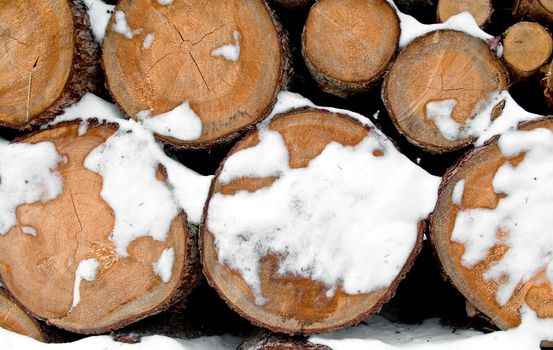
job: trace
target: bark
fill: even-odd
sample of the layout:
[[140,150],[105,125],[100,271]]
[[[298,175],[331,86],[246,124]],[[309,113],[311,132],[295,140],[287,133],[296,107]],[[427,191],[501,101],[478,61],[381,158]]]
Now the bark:
[[514,16],[521,18],[526,18],[544,23],[549,24],[553,23],[553,1],[549,0],[515,0],[512,12]]
[[476,22],[480,27],[484,27],[490,20],[493,10],[491,0],[439,0],[437,10],[437,18],[438,22],[444,22],[451,17],[467,10],[474,18]]
[[[213,235],[208,229],[209,216],[207,208],[213,195],[220,193],[227,195],[243,190],[254,191],[271,185],[275,178],[271,177],[249,179],[245,177],[224,185],[217,181],[225,164],[224,160],[216,173],[208,198],[200,230],[200,246],[203,271],[210,285],[217,290],[222,299],[234,310],[255,325],[277,332],[295,335],[327,332],[356,324],[379,310],[393,295],[400,281],[405,277],[421,247],[425,224],[420,222],[416,244],[401,271],[389,287],[365,294],[348,295],[340,287],[331,298],[326,295],[327,288],[323,283],[306,278],[294,276],[282,276],[277,273],[278,265],[278,256],[268,255],[261,259],[260,274],[264,297],[271,301],[263,305],[256,304],[252,291],[238,272],[231,270],[226,264],[219,261]],[[301,109],[278,117],[273,120],[269,127],[281,133],[288,148],[290,167],[295,168],[306,167],[311,160],[321,153],[328,144],[333,141],[346,145],[356,145],[370,132],[370,128],[366,127],[346,116],[315,109]],[[258,130],[249,132],[230,152],[228,156],[254,145],[258,143]]]
[[[400,29],[399,20],[394,10],[386,0],[371,1],[351,0],[341,1],[319,0],[310,10],[302,35],[302,52],[306,65],[313,77],[324,91],[344,98],[367,91],[380,80],[388,66],[395,56],[399,41]],[[352,27],[351,22],[351,13],[364,19]]]
[[[45,203],[39,202],[19,206],[16,213],[18,225],[11,228],[4,236],[0,236],[0,275],[10,293],[30,314],[60,328],[74,332],[92,334],[110,331],[164,310],[188,294],[198,281],[199,273],[196,234],[187,227],[185,213],[180,213],[173,221],[165,241],[159,241],[148,238],[140,238],[130,243],[128,250],[129,256],[125,258],[118,254],[110,237],[115,220],[113,211],[100,195],[102,188],[102,177],[86,168],[83,162],[87,155],[115,132],[116,126],[92,123],[85,134],[78,136],[79,122],[70,122],[29,135],[16,141],[26,143],[53,142],[60,154],[67,157],[67,162],[58,165],[63,182],[63,193],[54,199]],[[93,257],[99,264],[95,279],[89,282],[84,280],[80,286],[80,302],[73,307],[73,294],[76,269],[80,262]],[[170,280],[166,283],[154,272],[153,264],[157,262],[163,249],[174,248],[175,256]],[[36,229],[36,237],[21,232],[22,224]],[[160,180],[165,180],[164,170],[160,170],[157,175]]]
[[[498,136],[482,147],[474,149],[448,170],[444,176],[440,187],[437,205],[430,219],[430,239],[444,271],[451,283],[462,293],[473,308],[472,313],[480,312],[487,316],[495,325],[502,329],[506,329],[518,326],[521,322],[519,308],[525,303],[536,311],[540,318],[548,318],[553,317],[549,307],[551,300],[549,283],[542,283],[533,279],[517,290],[507,304],[500,306],[496,301],[497,284],[493,281],[484,277],[485,273],[492,264],[503,256],[507,248],[501,244],[496,244],[490,251],[484,261],[478,264],[473,268],[466,268],[460,263],[464,250],[463,245],[450,240],[458,211],[462,208],[493,208],[498,204],[499,196],[493,190],[492,181],[499,167],[508,161],[516,162],[519,158],[508,160],[502,155],[498,145]],[[553,131],[553,118],[547,117],[522,124],[518,129],[529,130],[536,128],[547,128]],[[459,180],[466,180],[461,204],[457,205],[452,202],[453,189]]]
[[[182,140],[170,135],[155,135],[162,141],[181,148],[204,149],[230,142],[244,133],[269,114],[278,94],[287,84],[289,71],[287,41],[275,16],[264,0],[251,0],[246,7],[238,1],[209,1],[207,7],[205,1],[191,1],[182,6],[171,5],[163,6],[155,2],[143,0],[137,1],[121,0],[114,11],[124,11],[129,28],[133,33],[131,38],[114,31],[115,15],[110,21],[103,44],[102,61],[106,76],[106,85],[114,100],[129,117],[136,118],[141,111],[148,111],[155,116],[172,110],[186,101],[201,120],[202,128],[201,136],[193,140]],[[239,57],[231,58],[214,55],[213,51],[225,45],[239,45]],[[152,33],[156,36],[147,49],[144,44],[147,35]]]
[[512,26],[505,32],[503,42],[504,51],[503,58],[510,70],[514,80],[521,80],[529,77],[537,72],[541,67],[547,63],[553,50],[553,40],[548,29],[537,23],[533,22],[519,22]]
[[540,72],[541,78],[540,83],[544,90],[544,97],[546,105],[551,109],[553,109],[553,66],[550,61],[550,63],[541,67]]
[[[429,103],[451,100],[455,102],[451,117],[456,122],[461,125],[474,115],[478,105],[493,92],[506,89],[509,84],[508,73],[495,53],[490,49],[489,44],[482,40],[465,33],[446,30],[429,33],[416,39],[403,49],[385,76],[382,92],[382,98],[391,119],[399,133],[406,137],[408,141],[426,151],[437,154],[459,150],[467,147],[475,140],[471,137],[456,139],[451,137],[447,138],[426,113]],[[475,95],[474,90],[481,91]]]
[[267,331],[258,331],[243,340],[237,350],[331,350],[328,346],[322,345],[314,344],[301,337],[291,337],[279,334],[271,333]]
[[0,30],[0,46],[6,50],[4,59],[0,62],[0,76],[4,77],[0,85],[0,125],[18,129],[24,129],[43,124],[52,119],[66,107],[76,102],[87,92],[96,92],[100,86],[99,51],[98,44],[94,41],[83,2],[79,0],[36,0],[30,1],[19,0],[0,3],[0,23],[7,23]]

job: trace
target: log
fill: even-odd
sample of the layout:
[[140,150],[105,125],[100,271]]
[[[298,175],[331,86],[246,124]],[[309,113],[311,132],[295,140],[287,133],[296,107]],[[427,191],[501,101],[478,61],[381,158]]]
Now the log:
[[97,90],[99,83],[98,44],[94,41],[83,2],[76,0],[16,0],[0,2],[0,77],[0,125],[18,129],[24,129],[43,124],[52,119],[66,107],[76,102],[87,92]]
[[491,0],[439,0],[437,10],[437,18],[438,22],[444,22],[451,17],[460,13],[467,11],[473,16],[478,26],[483,27],[489,22],[493,11]]
[[[386,0],[374,0],[370,1],[356,0],[319,0],[310,10],[302,35],[302,53],[306,64],[311,74],[323,91],[345,98],[366,91],[372,87],[380,80],[396,53],[399,41],[400,31],[399,19],[394,9]],[[363,21],[352,21],[351,16],[353,12]]]
[[524,18],[544,23],[549,24],[553,23],[553,0],[515,0],[512,12],[515,17]]
[[520,80],[528,77],[536,73],[541,67],[547,63],[553,50],[553,39],[550,33],[546,28],[539,24],[534,22],[518,22],[507,30],[504,35],[503,44],[504,49],[503,58],[512,72],[511,76],[516,80]]
[[290,337],[285,335],[272,333],[265,331],[258,331],[245,338],[239,346],[237,350],[331,350],[330,348],[324,345],[314,344],[301,337]]
[[[79,333],[94,334],[110,331],[164,310],[187,294],[195,286],[199,270],[195,238],[187,226],[185,213],[177,214],[168,224],[167,231],[158,236],[147,236],[142,230],[153,222],[159,223],[160,217],[156,214],[127,224],[115,209],[104,198],[113,181],[91,170],[88,156],[94,151],[105,155],[115,144],[105,142],[118,130],[115,125],[90,122],[84,134],[79,121],[65,123],[27,136],[10,145],[31,145],[45,147],[53,144],[59,158],[55,174],[59,174],[62,186],[59,195],[47,197],[43,194],[39,201],[29,200],[17,206],[15,212],[16,222],[11,226],[0,221],[0,229],[8,230],[0,235],[0,276],[10,293],[30,314],[60,328]],[[15,196],[26,188],[16,187],[10,173],[3,173],[2,184],[12,185],[10,195]],[[46,183],[46,179],[33,185],[39,175],[22,173],[27,185],[42,188]],[[47,156],[32,148],[19,148],[30,161]],[[165,172],[161,168],[148,175],[157,179],[156,183],[161,184],[165,181]],[[140,196],[153,191],[142,192],[134,188],[133,195]],[[150,198],[143,198],[143,203],[147,209],[151,206]],[[126,210],[137,211],[129,200]],[[106,162],[100,162],[98,167],[107,167]],[[9,170],[9,163],[4,162],[2,166]],[[131,132],[116,135],[132,135]],[[158,207],[165,207],[161,202]]]
[[[114,14],[110,20],[102,49],[102,61],[106,77],[106,85],[114,100],[127,115],[136,119],[146,117],[156,120],[166,113],[175,112],[162,130],[155,130],[158,138],[162,141],[182,148],[203,149],[231,141],[268,115],[279,91],[287,84],[286,72],[289,68],[287,63],[286,40],[274,15],[264,0],[232,1],[201,1],[175,2],[165,5],[149,0],[124,0],[118,2]],[[195,123],[199,123],[199,129],[191,134],[176,133],[176,129],[198,128]],[[176,109],[184,104],[189,113],[182,115]]]
[[[430,220],[430,240],[446,274],[454,285],[476,309],[484,314],[498,327],[506,329],[518,326],[521,322],[520,307],[526,303],[541,318],[553,318],[551,306],[553,299],[551,282],[545,271],[550,258],[543,258],[542,253],[550,250],[552,246],[539,237],[548,237],[538,225],[531,223],[547,221],[548,209],[537,211],[527,204],[539,202],[540,192],[548,192],[543,183],[542,172],[527,170],[530,163],[539,168],[548,161],[550,151],[542,153],[540,157],[535,157],[536,142],[552,142],[553,134],[542,134],[553,131],[553,119],[549,117],[525,123],[518,128],[523,131],[511,132],[495,138],[484,146],[474,149],[448,170],[443,179],[437,204]],[[520,191],[524,192],[524,199],[513,209],[520,212],[497,220],[496,213],[515,198]],[[524,254],[525,249],[533,250],[536,254]],[[519,182],[512,187],[512,182],[516,177]],[[511,273],[513,268],[520,269],[516,274]],[[516,151],[509,150],[510,145],[516,147]],[[518,244],[526,241],[523,248]],[[537,185],[528,187],[528,182]],[[541,136],[531,132],[542,132]],[[522,170],[526,174],[519,177]],[[519,243],[513,243],[518,237]],[[510,261],[510,267],[504,266]],[[516,261],[509,260],[515,256]]]
[[[496,91],[505,90],[509,84],[508,73],[496,55],[485,41],[462,32],[443,30],[429,33],[416,39],[402,50],[386,75],[382,89],[382,98],[390,118],[398,131],[410,142],[428,152],[439,154],[467,148],[474,140],[474,136],[453,133],[444,128],[440,129],[435,119],[451,120],[462,126],[477,113],[482,104]],[[440,113],[437,117],[431,110],[437,104],[449,104],[450,113]]]
[[[346,116],[316,109],[303,109],[275,118],[267,129],[251,131],[231,151],[216,173],[204,212],[200,232],[203,270],[208,282],[234,310],[254,324],[274,331],[294,335],[325,332],[355,324],[377,311],[392,295],[412,264],[421,247],[421,240],[425,225],[423,220],[434,204],[438,181],[399,154],[392,144],[378,132]],[[403,193],[406,184],[396,188],[402,193],[386,194],[387,198],[418,198],[422,201],[411,207],[407,199],[400,218],[410,223],[400,228],[390,229],[396,221],[387,217],[398,208],[394,199],[380,201],[375,191],[369,195],[367,186],[378,192],[381,181],[388,182],[395,175],[407,176],[426,192],[415,195]],[[376,139],[379,145],[362,152],[359,160],[345,160],[348,156],[341,147],[359,147]],[[374,169],[365,163],[380,157],[391,161],[396,155],[404,160],[389,166],[394,175],[376,163]],[[341,182],[352,176],[364,179],[352,192],[345,190]],[[378,207],[382,214],[370,215],[356,205]],[[400,236],[393,239],[396,244],[388,252],[387,243],[378,241],[392,239],[390,230]],[[411,222],[409,211],[416,207],[423,212],[426,204],[428,212],[419,214]],[[314,164],[329,164],[316,175],[312,175]],[[356,193],[355,204],[340,204],[348,199],[352,193]],[[334,159],[329,155],[334,146],[340,148]],[[362,261],[369,256],[372,262]],[[364,247],[353,253],[356,247]],[[255,169],[247,164],[256,164]]]
[[545,102],[548,108],[553,109],[553,66],[550,61],[549,64],[545,65],[540,68],[540,76],[541,74],[540,84],[544,91],[544,96]]
[[41,328],[36,321],[28,315],[1,290],[0,291],[0,327],[10,331],[18,333],[22,335],[28,336],[42,342],[46,342],[46,337]]

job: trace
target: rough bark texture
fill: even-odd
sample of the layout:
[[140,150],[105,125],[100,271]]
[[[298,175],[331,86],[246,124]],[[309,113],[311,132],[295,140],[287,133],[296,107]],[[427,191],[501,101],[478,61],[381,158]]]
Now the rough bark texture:
[[537,21],[544,22],[549,24],[553,23],[553,0],[515,0],[512,12],[514,16],[522,18],[526,18]]
[[479,104],[493,92],[506,89],[509,85],[508,72],[486,42],[462,32],[444,30],[429,33],[416,39],[402,50],[386,75],[382,89],[382,98],[391,119],[397,129],[411,143],[427,151],[434,153],[445,153],[465,148],[473,142],[473,136],[460,139],[447,139],[434,122],[429,119],[426,111],[429,103],[451,100],[456,102],[450,118],[462,125],[475,114]]
[[301,337],[291,337],[283,335],[271,333],[266,331],[258,331],[243,340],[237,350],[331,350],[330,348],[324,345],[314,344]]
[[553,66],[550,61],[550,64],[545,65],[540,68],[540,76],[541,74],[540,85],[542,86],[544,95],[545,102],[550,109],[553,109]]
[[[192,2],[162,6],[156,2],[123,0],[117,3],[116,11],[124,11],[129,26],[135,33],[131,39],[113,30],[114,16],[110,21],[103,45],[102,63],[106,74],[106,84],[114,100],[128,116],[135,119],[139,112],[149,110],[153,116],[167,112],[187,101],[202,121],[202,132],[200,138],[193,140],[180,140],[169,135],[156,135],[159,140],[181,148],[204,149],[230,142],[250,129],[269,114],[279,92],[287,86],[289,71],[287,40],[273,12],[264,0],[230,1],[213,1],[205,8],[205,2],[197,0]],[[229,44],[237,44],[241,47],[239,57],[236,61],[213,55],[213,50]],[[156,33],[150,48],[144,48],[143,41],[148,33]],[[239,34],[239,39],[234,38],[235,31]]]
[[46,336],[38,323],[33,318],[29,316],[12,300],[8,296],[0,286],[0,327],[35,339],[42,342],[46,342]]
[[[281,276],[276,272],[278,268],[278,257],[270,254],[261,260],[260,275],[264,296],[269,301],[261,306],[256,304],[250,286],[244,281],[239,273],[228,268],[226,264],[219,262],[213,236],[207,228],[209,219],[208,210],[210,198],[216,193],[230,194],[242,190],[253,191],[273,184],[274,177],[255,179],[241,178],[223,186],[218,180],[225,163],[224,160],[216,173],[204,211],[204,215],[200,229],[200,247],[204,274],[211,286],[215,288],[230,307],[254,324],[278,332],[294,335],[326,332],[356,324],[377,311],[393,296],[398,285],[408,272],[421,248],[425,222],[420,223],[416,244],[401,271],[389,287],[365,294],[349,295],[339,288],[332,297],[325,297],[327,287],[320,282],[301,277]],[[345,145],[356,145],[372,130],[349,117],[315,109],[301,109],[275,118],[270,124],[270,128],[280,132],[288,148],[291,168],[306,167],[309,161],[321,153],[328,143],[335,141]],[[249,132],[230,152],[229,156],[243,149],[254,146],[258,143],[258,130]]]
[[[399,19],[391,5],[385,0],[364,1],[360,0],[319,0],[310,10],[302,35],[302,54],[308,69],[323,91],[345,98],[349,96],[367,91],[377,83],[394,57],[399,43],[400,29]],[[363,19],[352,26],[352,12]]]
[[[188,229],[184,212],[173,219],[166,241],[157,241],[149,237],[142,237],[131,242],[128,248],[129,257],[125,258],[116,253],[114,244],[110,237],[115,219],[113,211],[100,195],[102,188],[102,177],[84,167],[83,162],[87,155],[115,132],[117,126],[92,123],[85,135],[78,136],[79,122],[70,122],[29,135],[16,142],[34,143],[46,141],[53,142],[61,156],[67,156],[68,162],[58,166],[63,182],[63,193],[51,201],[20,205],[16,212],[18,223],[0,238],[0,275],[10,293],[29,313],[54,325],[70,331],[89,334],[110,331],[164,310],[184,296],[195,286],[199,276],[199,264],[196,233]],[[94,281],[82,281],[80,288],[80,302],[72,308],[75,271],[81,260],[95,258],[99,264]],[[163,249],[173,247],[175,254],[171,279],[165,284],[154,271],[152,266],[159,258]],[[36,237],[21,232],[22,225],[33,227],[36,231]],[[160,180],[166,178],[161,168],[157,175]]]
[[547,63],[551,55],[553,48],[553,40],[548,29],[537,23],[533,22],[519,22],[512,26],[505,32],[503,42],[504,51],[503,58],[510,70],[514,80],[520,80],[528,77],[536,73],[541,67]]
[[[474,149],[448,170],[444,176],[440,187],[438,200],[435,210],[430,219],[430,240],[448,278],[465,297],[474,308],[483,313],[497,326],[503,329],[515,327],[520,324],[520,316],[519,309],[522,304],[526,304],[537,312],[538,316],[542,318],[553,317],[550,306],[552,299],[550,283],[541,283],[536,276],[515,291],[511,299],[503,307],[496,302],[497,283],[482,276],[489,267],[506,252],[507,246],[500,244],[495,245],[488,254],[485,260],[477,264],[471,269],[465,268],[461,263],[465,245],[450,241],[458,211],[462,208],[496,208],[500,196],[493,191],[492,182],[497,169],[506,162],[516,162],[517,158],[508,160],[503,157],[498,147],[497,136],[482,147]],[[553,130],[553,118],[549,117],[522,124],[519,128],[525,130],[544,127]],[[454,187],[462,178],[465,182],[461,205],[452,204],[452,193]]]
[[[66,107],[76,102],[87,92],[96,92],[100,85],[99,48],[92,35],[85,6],[81,0],[59,0],[37,1],[18,0],[0,3],[0,22],[7,23],[0,28],[0,47],[5,49],[4,57],[0,61],[0,75],[5,78],[0,85],[0,125],[20,129],[24,129],[43,124],[52,119]],[[69,12],[67,28],[57,28],[54,22],[56,17],[52,16],[51,11],[63,17],[64,11]],[[30,73],[7,79],[8,75],[16,69],[28,71]],[[51,42],[60,52],[48,51]],[[24,91],[15,92],[12,90],[21,85],[25,87]],[[34,28],[38,23],[50,25],[51,27]],[[63,36],[68,36],[67,41],[61,42]],[[37,32],[41,32],[44,36],[36,36]],[[36,17],[44,16],[39,22]],[[34,100],[39,100],[38,105],[34,104]],[[34,13],[43,9],[44,13]],[[63,70],[59,75],[52,74]]]
[[490,20],[493,10],[491,0],[439,0],[437,10],[437,18],[439,22],[444,22],[451,17],[467,10],[472,15],[476,22],[480,27],[484,27]]

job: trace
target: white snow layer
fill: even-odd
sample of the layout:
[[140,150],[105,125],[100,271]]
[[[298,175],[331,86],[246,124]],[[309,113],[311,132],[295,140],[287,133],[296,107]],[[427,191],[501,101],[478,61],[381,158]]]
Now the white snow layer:
[[49,142],[42,142],[34,144],[18,143],[9,143],[0,139],[0,235],[6,234],[10,228],[17,224],[16,209],[19,205],[33,203],[39,201],[45,202],[53,199],[62,193],[62,180],[57,170],[58,163],[63,162],[62,158],[58,153],[53,143]]
[[129,39],[133,39],[134,33],[129,26],[126,20],[126,16],[124,12],[119,10],[115,12],[115,22],[112,26],[112,30],[122,35],[123,35]]
[[173,0],[157,0],[159,4],[165,6],[170,4],[173,3]]
[[148,33],[145,37],[143,41],[143,45],[142,45],[144,49],[149,49],[152,45],[155,38],[155,35],[152,33]]
[[211,55],[216,57],[221,56],[227,60],[235,62],[239,60],[240,54],[240,44],[239,46],[240,33],[237,31],[233,31],[234,44],[227,44],[217,48],[212,51]]
[[[454,30],[463,32],[483,40],[489,40],[493,39],[493,36],[485,32],[479,27],[474,18],[470,13],[466,11],[451,17],[445,23],[429,24],[425,24],[421,23],[415,18],[400,11],[392,0],[387,0],[389,4],[393,7],[397,14],[400,21],[401,33],[398,47],[403,48],[416,38],[433,31],[442,30]],[[502,48],[498,47],[498,52]]]
[[89,17],[91,28],[95,39],[98,43],[102,43],[108,23],[115,6],[104,3],[102,0],[84,0],[85,5],[87,8],[87,13]]
[[[518,287],[534,278],[545,276],[549,282],[553,281],[553,237],[550,230],[553,225],[553,154],[553,133],[548,129],[539,128],[529,131],[513,131],[503,134],[498,141],[500,149],[504,156],[509,158],[524,154],[524,158],[516,167],[507,162],[498,169],[493,180],[494,193],[505,195],[499,201],[495,209],[480,208],[463,210],[458,212],[451,240],[464,244],[465,250],[462,260],[463,266],[470,268],[485,259],[490,249],[497,244],[505,244],[509,250],[485,272],[484,278],[498,282],[496,300],[501,305],[506,304]],[[498,230],[505,235],[498,235]]]
[[455,185],[452,194],[452,203],[456,205],[461,205],[464,191],[465,184],[465,180],[459,180]]
[[172,270],[175,258],[174,248],[167,248],[163,250],[163,251],[160,257],[157,262],[153,264],[154,272],[161,278],[164,283],[168,283],[170,281],[172,274]]
[[34,236],[36,236],[37,232],[33,227],[27,226],[23,226],[21,229],[23,233],[28,234]]
[[[521,108],[511,96],[508,91],[505,90],[500,92],[496,91],[485,97],[477,106],[472,117],[466,120],[463,125],[457,122],[450,116],[457,103],[454,99],[450,99],[438,101],[433,101],[426,104],[426,115],[427,119],[433,120],[441,134],[448,140],[461,140],[471,136],[475,138],[474,144],[478,147],[494,136],[499,135],[509,130],[516,129],[518,124],[523,121],[531,120],[543,117],[544,116],[528,112]],[[500,103],[505,103],[502,111],[492,120],[493,109]]]
[[180,105],[179,105],[172,110],[158,115],[152,116],[149,110],[142,111],[138,113],[137,118],[141,121],[144,127],[159,135],[172,137],[184,141],[196,140],[201,136],[202,130],[202,122],[198,115],[191,109],[188,101],[186,101]]
[[[340,286],[348,294],[366,293],[389,286],[398,275],[412,251],[416,241],[419,221],[427,217],[435,203],[440,179],[430,175],[402,155],[385,137],[375,130],[356,146],[346,146],[333,142],[305,168],[289,169],[288,153],[280,133],[262,128],[259,144],[228,157],[230,168],[223,171],[225,183],[246,176],[279,176],[272,185],[253,192],[241,191],[233,195],[215,194],[209,203],[207,224],[210,232],[214,235],[219,261],[238,271],[253,291],[258,304],[265,302],[260,286],[259,267],[261,258],[270,253],[280,257],[278,273],[301,276],[322,282],[327,286],[329,298]],[[372,155],[375,150],[383,151],[384,157]]]
[[75,277],[73,293],[73,301],[72,305],[71,310],[79,304],[80,300],[80,285],[82,280],[85,280],[89,282],[93,281],[96,277],[96,270],[98,269],[99,265],[98,261],[93,258],[89,258],[81,261],[78,266],[75,273]]

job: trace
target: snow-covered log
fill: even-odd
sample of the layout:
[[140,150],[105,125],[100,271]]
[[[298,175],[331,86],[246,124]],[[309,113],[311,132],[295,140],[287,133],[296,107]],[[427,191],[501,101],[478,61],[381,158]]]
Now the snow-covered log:
[[232,150],[217,172],[209,196],[200,230],[203,270],[209,282],[232,308],[255,324],[280,332],[291,334],[308,334],[328,331],[357,323],[378,310],[389,300],[408,271],[420,249],[425,226],[424,221],[434,203],[439,179],[430,175],[399,153],[392,143],[364,118],[358,115],[359,119],[318,109],[301,109],[277,117],[266,127],[250,132]]
[[386,75],[382,89],[382,98],[390,117],[398,131],[412,143],[429,152],[440,153],[461,149],[471,144],[477,136],[479,126],[477,115],[492,103],[494,94],[507,88],[509,84],[509,75],[494,51],[491,50],[488,42],[469,34],[451,30],[438,30],[419,37],[402,50]]
[[69,105],[77,101],[88,91],[95,91],[99,85],[98,45],[93,39],[84,5],[80,0],[13,0],[15,1],[0,1],[0,125],[21,129],[43,124],[51,119]]
[[[338,96],[345,97],[358,93],[364,92],[378,83],[392,60],[395,56],[398,46],[400,34],[400,23],[394,9],[386,0],[365,1],[361,0],[321,0],[311,7],[303,32],[302,41],[302,53],[306,64],[312,76],[324,91]],[[355,23],[352,19],[352,14],[363,19]]]
[[443,179],[437,205],[430,221],[430,238],[446,273],[451,281],[473,306],[486,315],[499,327],[505,329],[518,326],[521,320],[521,308],[528,307],[541,318],[553,318],[551,306],[553,299],[551,280],[552,262],[551,213],[553,200],[551,180],[553,176],[553,118],[544,118],[526,123],[517,130],[507,132],[486,145],[472,151],[447,172]]
[[31,314],[61,328],[82,333],[103,333],[163,310],[189,292],[196,282],[199,270],[195,233],[187,226],[186,217],[175,202],[165,169],[156,161],[152,151],[137,130],[120,131],[116,124],[100,124],[91,122],[67,122],[29,135],[12,143],[0,143],[0,198],[0,277],[12,296]]
[[206,148],[233,140],[269,114],[278,93],[286,83],[287,65],[286,40],[273,13],[264,0],[233,1],[177,1],[123,0],[118,2],[107,29],[102,48],[102,61],[106,76],[106,85],[115,101],[128,116],[148,123],[157,137],[165,142],[184,148]]

